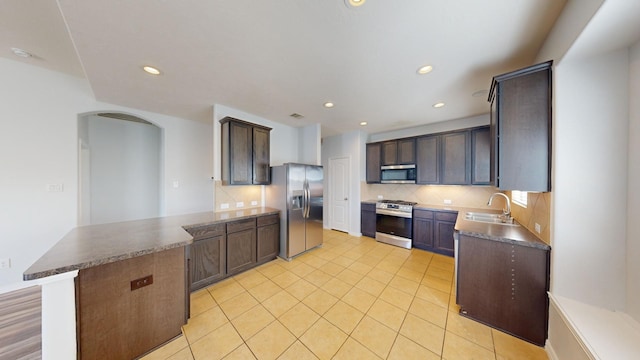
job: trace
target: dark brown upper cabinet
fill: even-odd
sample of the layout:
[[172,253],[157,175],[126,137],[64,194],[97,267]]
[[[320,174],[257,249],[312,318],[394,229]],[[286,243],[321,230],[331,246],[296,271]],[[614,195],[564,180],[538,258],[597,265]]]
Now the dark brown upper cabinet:
[[491,135],[489,126],[471,130],[471,149],[472,147],[471,182],[472,185],[491,185],[490,172]]
[[270,128],[229,117],[225,117],[220,121],[222,129],[222,185],[261,185],[270,184]]
[[415,156],[415,139],[412,138],[408,139],[404,139],[382,142],[382,165],[392,165],[415,164],[416,157]]
[[470,184],[471,155],[470,152],[471,148],[470,143],[470,131],[461,131],[448,133],[442,135],[442,184],[459,185]]
[[490,177],[491,141],[489,125],[480,127],[470,128],[409,138],[366,144],[366,159],[367,183],[380,183],[380,166],[395,164],[416,164],[416,184],[469,185],[491,185]]
[[441,136],[437,135],[431,135],[429,136],[423,136],[416,139],[416,184],[440,184],[440,170]]
[[371,143],[366,145],[366,183],[381,183],[381,165],[382,143]]
[[545,192],[551,191],[551,136],[552,114],[551,106],[552,100],[552,60],[519,70],[494,77],[489,95],[491,106],[491,136],[492,142],[491,153],[491,181],[501,190],[515,190]]

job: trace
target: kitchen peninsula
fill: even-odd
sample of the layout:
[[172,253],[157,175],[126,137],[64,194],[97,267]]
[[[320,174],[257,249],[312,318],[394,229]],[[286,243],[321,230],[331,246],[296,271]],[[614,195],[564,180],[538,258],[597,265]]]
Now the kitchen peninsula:
[[[279,210],[268,208],[249,208],[249,209],[220,212],[208,212],[114,223],[84,226],[73,229],[28,269],[23,274],[24,280],[33,280],[74,271],[79,271],[75,283],[76,323],[78,358],[135,358],[180,334],[182,325],[186,323],[188,316],[189,271],[190,247],[199,228],[241,221],[253,220],[278,214]],[[256,253],[255,249],[246,249],[253,258]]]

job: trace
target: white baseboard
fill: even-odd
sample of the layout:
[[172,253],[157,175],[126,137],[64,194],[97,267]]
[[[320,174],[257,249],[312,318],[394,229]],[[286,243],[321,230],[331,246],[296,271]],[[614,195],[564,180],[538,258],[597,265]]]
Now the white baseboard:
[[549,358],[549,360],[560,360],[555,351],[549,339],[548,338],[545,344],[545,351],[547,354]]

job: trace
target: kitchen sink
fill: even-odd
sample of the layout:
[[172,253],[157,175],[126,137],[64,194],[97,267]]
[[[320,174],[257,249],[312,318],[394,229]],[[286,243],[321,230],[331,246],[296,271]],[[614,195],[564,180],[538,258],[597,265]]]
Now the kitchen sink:
[[489,213],[475,212],[468,212],[464,215],[466,220],[479,222],[490,223],[501,225],[512,226],[521,226],[511,217],[507,217],[502,214]]

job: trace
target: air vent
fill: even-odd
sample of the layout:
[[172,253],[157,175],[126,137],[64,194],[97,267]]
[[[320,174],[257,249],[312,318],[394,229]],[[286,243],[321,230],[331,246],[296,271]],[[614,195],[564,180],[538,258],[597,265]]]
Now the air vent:
[[147,121],[135,116],[121,113],[99,113],[96,115],[103,117],[116,119],[141,123],[149,125],[153,125],[153,124]]
[[293,113],[289,115],[292,117],[298,119],[303,118],[304,116],[300,114],[296,113]]

